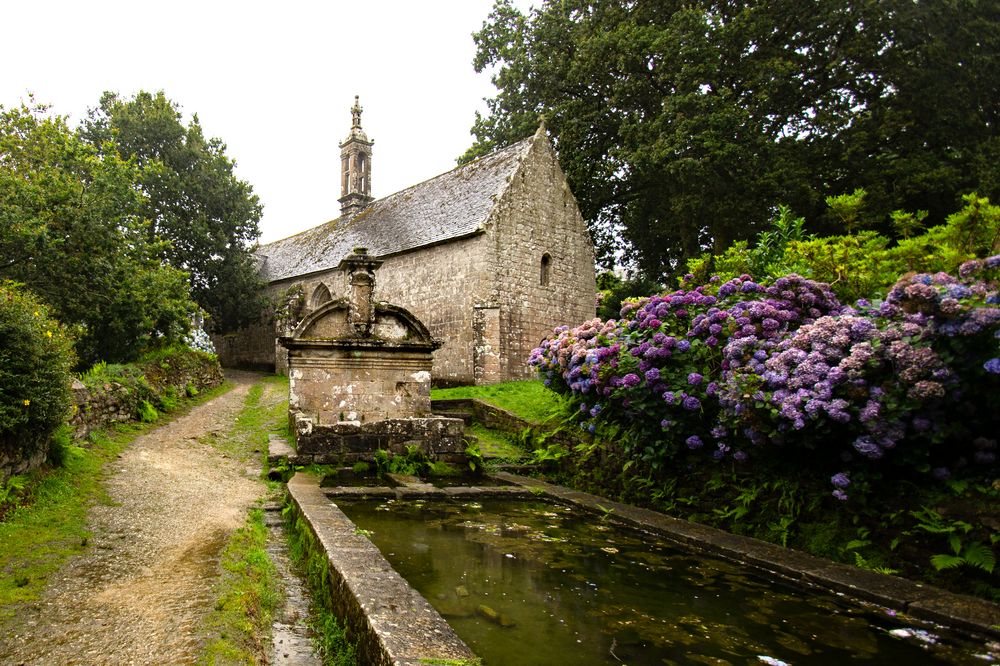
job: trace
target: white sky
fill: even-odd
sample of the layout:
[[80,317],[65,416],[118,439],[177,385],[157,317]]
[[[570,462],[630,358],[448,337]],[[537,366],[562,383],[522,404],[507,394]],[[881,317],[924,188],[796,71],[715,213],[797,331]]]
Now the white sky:
[[[361,95],[363,129],[374,142],[372,192],[376,199],[450,170],[472,141],[470,131],[476,110],[486,111],[482,99],[494,93],[488,73],[476,74],[471,63],[476,49],[470,34],[480,28],[492,8],[493,0],[344,0],[271,2],[214,0],[156,2],[99,0],[75,1],[28,0],[2,3],[3,35],[0,43],[0,105],[17,106],[30,93],[76,125],[107,89],[128,97],[140,90],[163,90],[186,114],[197,113],[207,136],[224,139],[228,156],[237,162],[237,175],[251,184],[264,205],[261,242],[278,239],[339,216],[339,143],[349,133],[353,95]],[[517,5],[527,10],[530,0],[518,0]]]

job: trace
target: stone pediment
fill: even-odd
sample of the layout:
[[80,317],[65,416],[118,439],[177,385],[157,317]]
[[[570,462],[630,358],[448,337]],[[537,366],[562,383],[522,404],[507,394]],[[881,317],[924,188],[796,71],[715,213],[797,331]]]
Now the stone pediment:
[[433,339],[426,327],[413,315],[404,308],[384,303],[374,303],[374,315],[371,322],[359,322],[352,318],[350,302],[346,299],[338,299],[326,303],[305,317],[291,335],[281,339],[282,344],[288,348],[307,346],[342,346],[426,348],[430,350],[437,349],[442,344]]

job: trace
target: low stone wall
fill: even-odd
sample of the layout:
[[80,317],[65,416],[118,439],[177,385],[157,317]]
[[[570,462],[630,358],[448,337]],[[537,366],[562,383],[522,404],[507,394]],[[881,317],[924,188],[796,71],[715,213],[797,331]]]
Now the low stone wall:
[[309,531],[308,543],[323,552],[318,554],[330,565],[327,583],[332,612],[346,623],[358,645],[358,663],[380,666],[416,666],[422,664],[477,664],[475,656],[434,608],[395,571],[368,538],[357,533],[357,527],[323,494],[317,477],[297,472],[287,485],[293,512],[292,519],[298,527]]
[[[88,389],[80,380],[74,380],[72,389],[74,406],[69,422],[74,432],[74,438],[78,440],[85,438],[91,431],[116,423],[132,421],[138,418],[137,409],[143,399],[139,385],[128,381],[111,381]],[[219,363],[205,359],[193,363],[187,358],[184,363],[173,362],[168,358],[158,365],[140,368],[148,388],[142,387],[154,399],[149,401],[155,405],[156,398],[172,393],[178,397],[184,397],[189,386],[200,392],[220,385],[224,379]]]
[[318,425],[300,412],[290,412],[289,417],[296,436],[296,464],[306,464],[310,462],[321,464],[348,464],[362,460],[371,460],[375,450],[384,449],[394,454],[405,454],[408,446],[418,446],[430,459],[451,463],[466,463],[463,420],[444,417],[389,419],[367,423],[348,421],[325,425]]

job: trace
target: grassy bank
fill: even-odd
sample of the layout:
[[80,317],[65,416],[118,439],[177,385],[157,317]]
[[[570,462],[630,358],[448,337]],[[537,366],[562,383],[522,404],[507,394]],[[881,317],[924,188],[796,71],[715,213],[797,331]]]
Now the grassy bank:
[[523,419],[532,423],[541,424],[554,414],[559,412],[562,402],[558,395],[544,386],[541,381],[529,380],[479,386],[465,386],[443,389],[432,389],[431,399],[446,399],[477,398],[513,413]]
[[0,525],[0,623],[10,620],[20,605],[37,601],[51,576],[71,557],[87,548],[89,535],[86,527],[87,511],[96,502],[108,501],[103,486],[107,465],[135,439],[149,430],[186,413],[193,407],[231,390],[232,384],[225,384],[217,388],[203,392],[195,398],[179,401],[175,410],[155,423],[132,423],[101,431],[94,431],[82,445],[65,444],[63,467],[38,470],[26,477],[24,489],[13,498]]

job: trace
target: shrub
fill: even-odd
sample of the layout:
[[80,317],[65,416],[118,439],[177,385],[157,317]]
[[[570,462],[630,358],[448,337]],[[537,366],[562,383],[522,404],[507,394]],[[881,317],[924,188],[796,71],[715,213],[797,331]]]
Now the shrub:
[[961,469],[983,476],[995,467],[1000,414],[1000,318],[996,282],[1000,267],[1000,256],[963,263],[958,278],[943,273],[909,275],[898,281],[878,308],[860,301],[857,310],[841,306],[828,287],[794,275],[782,276],[768,286],[746,276],[624,304],[619,322],[594,320],[574,329],[562,326],[532,354],[530,361],[553,388],[569,395],[586,430],[611,429],[627,456],[653,467],[699,464],[705,460],[766,461],[782,460],[830,479],[835,497],[845,500],[852,473],[904,475],[928,473],[942,479]]
[[69,371],[75,361],[72,350],[72,343],[59,323],[49,318],[47,309],[32,295],[14,283],[4,282],[0,284],[0,458],[9,457],[15,461],[34,458],[47,450],[50,438],[66,417],[71,403]]

